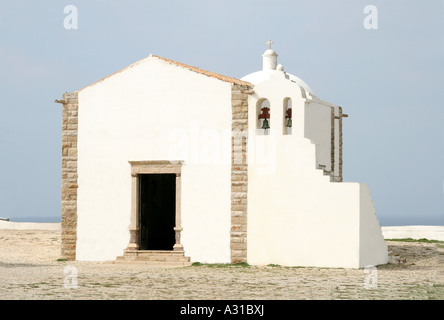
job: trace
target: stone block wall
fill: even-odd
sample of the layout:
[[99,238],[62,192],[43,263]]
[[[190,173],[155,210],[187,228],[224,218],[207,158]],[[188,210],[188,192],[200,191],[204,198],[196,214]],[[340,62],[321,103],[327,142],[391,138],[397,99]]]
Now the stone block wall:
[[61,238],[62,242],[61,253],[62,258],[68,260],[76,260],[77,208],[77,153],[78,115],[78,93],[64,93],[62,102],[63,103],[62,120],[62,166],[61,205]]
[[[342,107],[332,107],[332,111],[331,120],[332,118],[331,126],[332,130],[331,135],[331,167],[332,169],[330,175],[332,182],[342,182],[343,180],[342,172],[343,162],[343,139],[342,128],[343,116]],[[339,171],[335,170],[336,165],[336,161],[338,161],[338,170]],[[338,150],[336,155],[336,143],[338,143]],[[337,160],[335,159],[337,155]]]
[[248,126],[248,94],[244,93],[252,88],[246,85],[232,85],[232,154],[231,177],[231,227],[230,236],[231,242],[230,246],[231,252],[231,263],[247,262],[247,202],[248,180],[247,150]]

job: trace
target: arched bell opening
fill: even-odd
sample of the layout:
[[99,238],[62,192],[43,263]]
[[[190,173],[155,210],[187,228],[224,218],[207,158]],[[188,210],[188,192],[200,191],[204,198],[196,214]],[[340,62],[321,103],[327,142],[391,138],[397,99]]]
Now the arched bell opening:
[[291,98],[286,98],[284,99],[283,104],[283,134],[286,135],[291,135],[292,133],[292,102]]
[[257,123],[256,127],[257,131],[259,134],[268,135],[271,127],[270,120],[270,104],[268,99],[262,98],[257,102],[256,111],[256,115]]

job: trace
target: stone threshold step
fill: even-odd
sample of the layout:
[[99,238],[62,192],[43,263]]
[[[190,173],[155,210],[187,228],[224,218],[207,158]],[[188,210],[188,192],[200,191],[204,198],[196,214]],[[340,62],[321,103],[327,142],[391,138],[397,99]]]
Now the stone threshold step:
[[177,251],[155,250],[137,250],[135,251],[126,251],[123,255],[116,258],[116,261],[142,261],[149,262],[170,263],[188,263],[190,260],[190,258],[184,256],[184,251]]
[[149,261],[158,262],[173,262],[171,263],[178,262],[189,262],[190,258],[189,257],[177,256],[178,257],[170,256],[140,256],[130,257],[125,256],[121,257],[117,257],[116,261],[146,261],[151,262]]
[[125,252],[122,257],[131,258],[139,258],[150,257],[162,259],[163,258],[172,258],[176,259],[185,257],[184,252],[154,252],[142,251],[139,251],[135,252]]
[[150,254],[167,255],[184,255],[184,251],[177,251],[159,250],[138,250],[133,253],[137,253],[138,255],[143,254]]
[[193,264],[190,262],[181,262],[183,261],[178,262],[168,261],[169,262],[163,261],[150,261],[130,260],[117,260],[115,261],[111,261],[111,263],[116,264],[133,264],[150,266],[165,267],[183,267],[190,266]]

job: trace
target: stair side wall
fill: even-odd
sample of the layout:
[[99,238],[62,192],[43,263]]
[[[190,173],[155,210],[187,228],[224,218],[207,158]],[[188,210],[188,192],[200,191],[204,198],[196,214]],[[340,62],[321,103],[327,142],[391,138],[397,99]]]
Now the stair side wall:
[[360,217],[359,221],[360,237],[360,258],[359,264],[360,268],[373,265],[374,266],[388,263],[388,251],[386,243],[384,239],[380,225],[376,215],[376,211],[372,200],[368,186],[364,183],[360,183]]

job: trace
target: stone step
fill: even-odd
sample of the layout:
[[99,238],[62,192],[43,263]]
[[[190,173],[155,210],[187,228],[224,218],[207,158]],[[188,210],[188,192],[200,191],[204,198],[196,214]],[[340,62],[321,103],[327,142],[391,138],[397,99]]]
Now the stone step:
[[171,251],[149,250],[139,250],[135,251],[126,251],[123,256],[117,257],[115,261],[118,263],[140,263],[154,265],[175,265],[180,266],[191,265],[189,257],[185,257],[183,251]]
[[172,256],[180,255],[184,255],[184,251],[180,251],[164,250],[137,250],[137,254],[140,255],[150,254],[155,255],[174,255]]
[[191,262],[179,261],[174,262],[168,261],[149,261],[131,260],[127,260],[121,259],[123,260],[118,260],[112,261],[112,263],[117,264],[133,264],[150,266],[165,267],[180,267],[191,266],[192,264]]
[[189,262],[190,258],[189,257],[177,256],[178,257],[172,256],[166,256],[146,255],[142,255],[140,256],[122,256],[117,258],[116,260],[135,261],[148,261],[169,262]]

